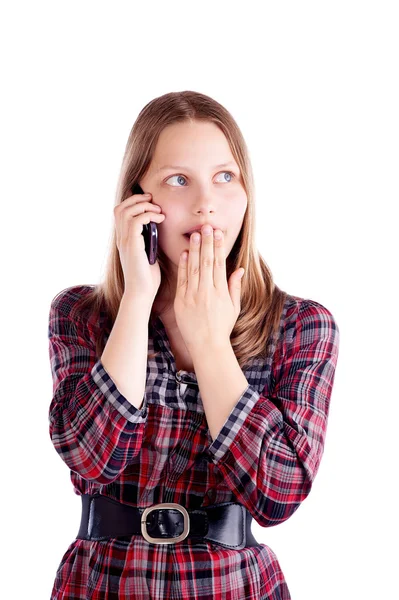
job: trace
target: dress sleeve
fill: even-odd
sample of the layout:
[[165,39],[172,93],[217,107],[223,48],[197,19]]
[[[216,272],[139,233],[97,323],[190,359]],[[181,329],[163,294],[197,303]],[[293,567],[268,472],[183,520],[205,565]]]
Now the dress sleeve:
[[141,409],[137,409],[120,392],[101,362],[96,356],[93,326],[80,319],[75,321],[53,301],[50,309],[48,330],[50,363],[53,382],[53,395],[49,410],[49,430],[51,439],[55,449],[69,468],[85,479],[107,484],[116,479],[127,465],[140,452],[147,415],[146,395]]
[[330,401],[334,380],[339,348],[339,328],[330,311],[315,301],[302,299],[298,303],[285,340],[282,345],[284,349],[274,361],[272,375],[275,384],[270,395],[261,395],[249,384],[219,433],[208,448],[214,463],[223,474],[225,483],[233,492],[238,501],[246,507],[261,527],[274,526],[286,520],[294,513],[310,491],[323,455]]

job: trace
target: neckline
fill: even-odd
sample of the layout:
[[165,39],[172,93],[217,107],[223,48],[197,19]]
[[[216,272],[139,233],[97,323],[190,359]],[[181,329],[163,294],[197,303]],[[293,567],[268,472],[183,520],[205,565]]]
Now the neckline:
[[169,337],[165,326],[160,316],[158,314],[154,320],[154,326],[160,334],[166,351],[169,356],[169,361],[172,368],[173,376],[177,378],[184,374],[188,376],[188,378],[197,383],[196,375],[194,371],[188,371],[184,369],[177,370],[176,360],[172,351]]

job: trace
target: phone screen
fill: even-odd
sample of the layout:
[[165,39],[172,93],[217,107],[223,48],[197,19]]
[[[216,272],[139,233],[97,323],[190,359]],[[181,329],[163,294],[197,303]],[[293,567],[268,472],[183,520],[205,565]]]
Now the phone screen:
[[[143,225],[143,229],[142,234],[144,236],[145,246],[145,250],[150,264],[154,264],[157,258],[158,244],[158,236],[157,223],[150,221],[150,223]],[[144,194],[143,190],[137,182],[132,188],[132,194]]]

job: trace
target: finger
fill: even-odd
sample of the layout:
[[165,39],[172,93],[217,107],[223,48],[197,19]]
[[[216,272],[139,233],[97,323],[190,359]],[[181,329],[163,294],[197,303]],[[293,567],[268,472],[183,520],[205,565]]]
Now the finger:
[[152,201],[152,197],[151,193],[146,193],[144,194],[134,194],[123,199],[120,204],[116,205],[121,207],[142,202],[147,202]]
[[130,235],[131,230],[136,231],[137,235],[141,234],[143,225],[147,224],[151,221],[155,222],[159,224],[164,221],[165,217],[155,206],[150,203],[142,203],[126,206],[123,212],[115,212],[116,228],[121,231],[122,239],[128,239]]
[[200,275],[199,288],[203,287],[207,289],[211,286],[214,287],[214,247],[213,230],[211,227],[209,233],[206,233],[206,226],[203,226],[201,232],[201,236],[200,269]]
[[214,286],[221,289],[226,286],[227,280],[225,248],[223,232],[219,229],[214,231]]
[[184,296],[187,288],[188,266],[188,251],[183,251],[180,257],[178,268],[177,281],[177,294],[181,294]]
[[199,284],[200,272],[200,257],[201,235],[197,232],[190,235],[190,250],[188,260],[188,276],[187,293],[193,295],[197,293]]

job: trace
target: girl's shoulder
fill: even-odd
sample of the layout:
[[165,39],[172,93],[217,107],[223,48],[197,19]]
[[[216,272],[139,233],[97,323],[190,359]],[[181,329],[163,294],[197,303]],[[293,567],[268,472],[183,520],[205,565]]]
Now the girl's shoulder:
[[295,320],[302,317],[305,314],[313,314],[324,315],[335,320],[334,316],[330,309],[323,304],[313,299],[296,296],[291,294],[287,294],[286,300],[283,312],[286,318],[294,319]]
[[288,349],[292,344],[295,338],[300,337],[303,343],[319,339],[327,339],[337,347],[339,343],[339,329],[337,321],[332,311],[323,304],[311,298],[304,298],[291,294],[287,294],[283,309],[281,315],[278,342],[278,350],[277,355],[285,355]]
[[95,285],[76,285],[65,288],[56,294],[51,301],[51,308],[60,311],[68,317],[78,301],[82,300],[82,298],[86,296],[95,289]]
[[301,331],[301,338],[310,340],[314,337],[327,337],[334,340],[337,345],[339,341],[339,328],[335,317],[332,311],[322,303],[313,299],[296,296],[288,293],[281,316],[280,327],[280,351],[284,354],[298,332]]

